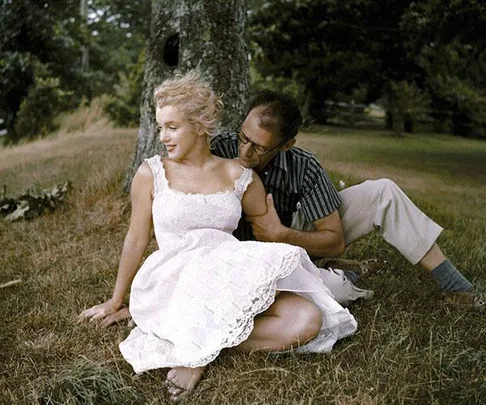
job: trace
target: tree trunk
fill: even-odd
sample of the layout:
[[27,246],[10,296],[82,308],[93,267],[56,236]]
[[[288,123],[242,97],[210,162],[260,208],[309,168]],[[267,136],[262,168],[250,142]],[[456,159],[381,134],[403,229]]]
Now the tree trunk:
[[242,119],[250,91],[248,53],[245,40],[246,2],[241,0],[152,0],[152,13],[151,32],[147,51],[141,107],[141,118],[135,154],[132,164],[127,172],[124,188],[128,190],[136,170],[144,159],[157,153],[165,154],[157,135],[153,97],[154,88],[167,78],[172,77],[176,73],[184,73],[194,68],[198,68],[206,79],[210,80],[215,91],[222,94],[225,107],[225,112],[222,121],[222,128],[236,128]]

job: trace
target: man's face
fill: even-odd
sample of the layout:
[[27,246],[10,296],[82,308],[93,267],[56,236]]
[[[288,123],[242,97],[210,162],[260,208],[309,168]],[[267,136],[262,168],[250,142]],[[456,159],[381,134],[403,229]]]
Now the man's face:
[[243,167],[255,169],[257,172],[263,170],[272,159],[282,150],[285,145],[278,136],[259,126],[259,117],[256,111],[258,109],[253,109],[246,117],[242,125],[239,136],[239,145],[238,156],[239,162]]

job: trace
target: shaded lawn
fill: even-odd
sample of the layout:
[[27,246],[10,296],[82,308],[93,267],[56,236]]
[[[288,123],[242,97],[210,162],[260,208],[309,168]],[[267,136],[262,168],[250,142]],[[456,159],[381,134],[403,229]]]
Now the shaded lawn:
[[[125,325],[103,330],[89,325],[75,325],[74,320],[81,310],[108,297],[114,283],[119,255],[129,218],[128,198],[119,189],[133,150],[137,130],[102,130],[98,129],[0,150],[0,181],[16,194],[32,186],[46,187],[69,179],[74,184],[65,206],[59,211],[28,222],[10,224],[0,221],[0,284],[18,277],[24,281],[19,285],[0,290],[1,313],[0,346],[0,404],[55,403],[127,403],[146,404],[169,403],[163,385],[165,371],[155,371],[136,377],[120,355],[116,345],[128,335],[129,328]],[[197,391],[184,402],[203,404],[374,404],[407,403],[473,404],[486,403],[485,318],[473,312],[444,305],[431,279],[419,269],[411,266],[392,248],[383,243],[377,234],[359,241],[347,250],[346,256],[360,259],[376,257],[391,261],[396,271],[364,281],[364,285],[375,290],[375,296],[371,301],[355,303],[349,308],[359,321],[358,333],[338,343],[332,353],[325,355],[263,354],[235,355],[225,352],[209,367]],[[486,200],[485,195],[486,143],[443,136],[415,135],[396,140],[389,133],[321,128],[299,135],[299,143],[315,152],[334,180],[354,184],[367,178],[392,177],[430,215],[445,227],[440,243],[446,253],[466,275],[480,285],[486,285],[484,271],[486,260]],[[156,248],[153,242],[146,254]]]

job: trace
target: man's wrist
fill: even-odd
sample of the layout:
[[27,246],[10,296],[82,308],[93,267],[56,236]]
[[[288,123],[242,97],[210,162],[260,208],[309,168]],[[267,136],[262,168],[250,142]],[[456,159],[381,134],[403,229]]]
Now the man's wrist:
[[279,229],[277,233],[276,232],[275,242],[285,243],[292,244],[292,235],[296,231],[292,229],[284,226],[283,224]]

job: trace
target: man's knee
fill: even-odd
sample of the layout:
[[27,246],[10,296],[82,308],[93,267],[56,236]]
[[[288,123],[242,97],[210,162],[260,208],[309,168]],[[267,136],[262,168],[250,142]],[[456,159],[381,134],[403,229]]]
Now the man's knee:
[[399,188],[393,180],[386,178],[380,178],[382,179],[372,180],[368,180],[362,184],[366,184],[369,188],[375,192],[379,193],[393,191]]

